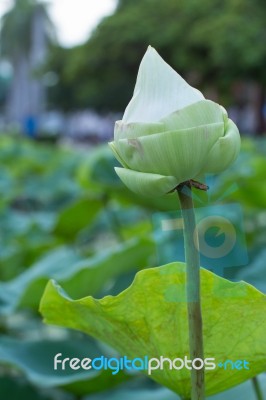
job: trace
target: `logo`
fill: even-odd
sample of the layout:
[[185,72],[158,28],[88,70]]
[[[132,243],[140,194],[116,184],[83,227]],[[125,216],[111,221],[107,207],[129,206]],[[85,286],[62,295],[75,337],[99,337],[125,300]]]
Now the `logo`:
[[234,226],[231,221],[226,218],[216,215],[212,216],[206,217],[199,221],[196,227],[194,234],[194,244],[197,249],[202,255],[211,259],[220,259],[226,257],[233,249],[236,244],[237,239],[237,235],[236,230]]
[[64,370],[68,369],[77,370],[81,369],[86,370],[111,370],[113,375],[117,374],[122,370],[133,371],[131,370],[140,371],[147,371],[148,375],[151,375],[154,370],[179,370],[184,369],[193,370],[191,369],[199,370],[204,368],[206,370],[214,370],[217,368],[236,370],[249,369],[249,363],[245,360],[235,360],[237,361],[227,360],[224,362],[219,362],[216,366],[215,358],[206,358],[203,360],[200,358],[196,358],[190,361],[189,357],[171,359],[163,356],[156,358],[150,358],[147,356],[130,359],[126,356],[118,358],[113,357],[109,358],[103,356],[92,359],[86,357],[82,359],[78,358],[68,358],[70,357],[63,358],[62,353],[59,353],[54,356],[54,370]]
[[[215,272],[219,272],[228,267],[238,267],[248,264],[248,259],[247,250],[243,226],[243,219],[241,207],[237,204],[228,204],[203,207],[195,209],[196,221],[196,228],[194,232],[194,244],[200,253],[201,263],[202,266]],[[163,264],[175,261],[185,261],[184,251],[183,228],[183,219],[180,211],[167,213],[156,213],[153,215],[154,237],[157,244],[157,252],[160,264]]]

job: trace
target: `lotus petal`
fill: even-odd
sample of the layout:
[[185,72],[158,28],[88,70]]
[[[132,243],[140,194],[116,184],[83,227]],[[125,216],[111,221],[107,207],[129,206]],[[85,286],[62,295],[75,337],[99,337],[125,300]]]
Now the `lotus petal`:
[[138,122],[156,122],[168,115],[189,105],[204,99],[203,93],[192,87],[173,69],[163,60],[154,48],[149,47],[141,62],[133,97],[130,102],[125,111],[123,118],[123,123]]
[[116,166],[115,170],[117,174],[122,181],[129,189],[138,194],[144,196],[151,197],[155,197],[162,196],[167,193],[174,189],[177,185],[177,181],[175,177],[171,176],[164,176],[156,174],[153,174],[138,172],[122,168],[117,168]]
[[115,147],[115,142],[109,142],[108,144],[114,154],[116,158],[120,163],[123,167],[128,168],[129,168],[127,164],[123,159],[117,150],[116,145]]
[[160,121],[165,125],[165,130],[173,130],[186,129],[204,125],[207,125],[215,123],[222,123],[224,120],[224,114],[223,109],[220,105],[209,100],[203,100],[186,107],[181,110],[178,110],[164,118]]
[[207,156],[206,163],[204,167],[201,172],[204,173],[218,173],[223,171],[227,168],[234,162],[237,157],[239,153],[241,142],[240,135],[237,127],[232,120],[229,119],[228,122],[225,135],[218,140],[214,145],[210,151]]
[[124,121],[117,121],[115,125],[114,134],[114,140],[117,141],[124,138],[125,139],[132,139],[137,138],[141,136],[145,136],[150,135],[156,133],[164,132],[166,129],[165,130],[165,125],[163,122],[153,123],[132,123],[126,124],[122,122]]
[[220,137],[224,134],[224,123],[217,123],[199,127],[177,131],[170,131],[138,138],[139,139],[122,139],[117,142],[116,149],[121,156],[127,163],[130,169],[141,172],[158,174],[168,176],[176,176],[178,183],[194,178],[201,170],[206,162],[206,157],[209,151]]

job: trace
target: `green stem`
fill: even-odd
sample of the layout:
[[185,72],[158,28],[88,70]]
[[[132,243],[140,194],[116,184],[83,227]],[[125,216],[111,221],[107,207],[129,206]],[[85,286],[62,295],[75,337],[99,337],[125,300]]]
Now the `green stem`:
[[264,400],[264,398],[259,382],[258,377],[254,377],[252,380],[254,391],[255,391],[257,400]]
[[[184,186],[181,186],[180,190],[177,189],[180,202],[184,226],[184,234],[185,254],[187,269],[186,287],[187,295],[188,322],[189,332],[190,359],[193,360],[197,358],[204,360],[203,339],[201,307],[200,284],[200,266],[199,253],[194,243],[195,237],[197,241],[195,233],[196,224],[191,190],[190,185],[188,185],[186,194],[181,191]],[[198,370],[194,369],[191,370],[191,400],[205,400],[204,368]]]

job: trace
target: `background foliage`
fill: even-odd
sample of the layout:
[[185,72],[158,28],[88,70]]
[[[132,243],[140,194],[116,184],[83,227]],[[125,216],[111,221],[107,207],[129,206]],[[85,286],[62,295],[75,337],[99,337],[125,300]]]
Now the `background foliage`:
[[209,89],[214,88],[220,92],[224,106],[232,97],[232,84],[241,81],[255,82],[258,86],[258,101],[262,102],[260,90],[266,84],[265,62],[266,52],[264,44],[266,35],[265,24],[266,13],[264,2],[260,0],[251,1],[245,0],[203,0],[199,2],[195,0],[164,0],[144,0],[140,1],[120,0],[117,10],[113,15],[104,19],[95,30],[92,36],[85,44],[68,50],[54,46],[48,66],[61,77],[60,86],[54,88],[51,93],[53,101],[67,109],[88,106],[101,110],[122,111],[128,102],[131,96],[139,63],[148,45],[154,46],[170,65],[200,89]]
[[[97,299],[108,294],[116,295],[129,286],[138,270],[157,265],[154,229],[151,222],[153,213],[158,209],[165,212],[177,209],[177,200],[174,195],[152,201],[132,195],[120,182],[112,169],[116,162],[105,145],[97,149],[84,151],[35,143],[21,138],[1,136],[0,141],[0,224],[1,228],[0,243],[0,307],[1,321],[0,353],[1,367],[0,394],[8,391],[10,400],[17,399],[18,393],[33,399],[77,399],[84,398],[92,400],[109,398],[118,399],[124,396],[146,400],[150,396],[172,400],[179,398],[142,376],[123,373],[113,376],[107,371],[92,373],[69,371],[54,373],[52,362],[53,357],[59,350],[66,355],[84,357],[84,349],[92,356],[114,354],[114,350],[97,341],[76,332],[43,325],[38,310],[38,305],[45,286],[49,278],[54,277],[74,299],[93,294]],[[250,262],[248,267],[233,269],[231,276],[237,279],[245,279],[266,293],[265,265],[266,199],[265,185],[266,151],[265,141],[255,142],[245,140],[240,158],[232,168],[213,182],[213,202],[239,202],[243,207]],[[235,399],[238,395],[244,400],[253,400],[252,385],[247,383],[226,393],[227,399]],[[218,199],[226,192],[230,193],[222,201]],[[235,190],[229,190],[233,182],[237,183]],[[262,375],[261,381],[265,388],[265,379]],[[224,398],[217,394],[213,399]],[[202,205],[203,197],[196,205]]]

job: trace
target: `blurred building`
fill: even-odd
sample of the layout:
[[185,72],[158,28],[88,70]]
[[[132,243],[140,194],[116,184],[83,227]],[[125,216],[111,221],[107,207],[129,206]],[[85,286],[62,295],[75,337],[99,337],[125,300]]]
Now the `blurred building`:
[[13,77],[9,91],[6,104],[6,120],[10,123],[17,123],[24,132],[30,136],[35,136],[38,130],[39,119],[45,107],[45,88],[41,80],[35,76],[37,69],[44,63],[47,52],[47,41],[45,29],[45,16],[42,8],[36,6],[31,21],[31,40],[29,46],[28,52],[23,51],[18,54],[15,60],[11,60],[13,67]]

